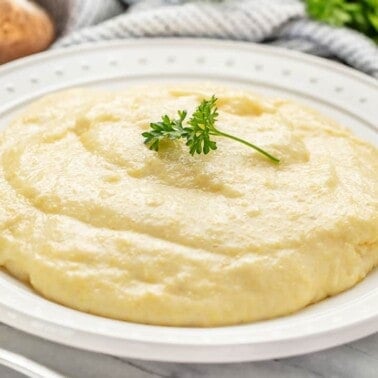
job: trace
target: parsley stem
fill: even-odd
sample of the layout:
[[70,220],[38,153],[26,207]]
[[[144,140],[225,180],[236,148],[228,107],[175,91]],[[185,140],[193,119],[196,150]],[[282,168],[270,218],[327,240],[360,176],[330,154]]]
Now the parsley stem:
[[217,129],[214,128],[215,132],[211,132],[211,134],[216,135],[223,136],[232,139],[248,146],[254,149],[262,154],[277,164],[281,161],[280,160],[259,147],[249,142],[229,134],[222,132]]

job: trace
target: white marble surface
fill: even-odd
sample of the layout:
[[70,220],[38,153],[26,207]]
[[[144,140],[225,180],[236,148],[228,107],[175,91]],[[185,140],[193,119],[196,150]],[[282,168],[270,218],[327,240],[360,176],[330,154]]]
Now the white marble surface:
[[[0,347],[32,359],[71,378],[193,378],[239,378],[250,377],[311,378],[321,377],[330,378],[378,378],[378,333],[371,336],[346,345],[320,352],[297,357],[284,359],[249,363],[231,364],[189,364],[163,363],[124,359],[116,357],[81,351],[49,342],[13,329],[0,323]],[[20,376],[0,366],[0,378],[20,378]]]

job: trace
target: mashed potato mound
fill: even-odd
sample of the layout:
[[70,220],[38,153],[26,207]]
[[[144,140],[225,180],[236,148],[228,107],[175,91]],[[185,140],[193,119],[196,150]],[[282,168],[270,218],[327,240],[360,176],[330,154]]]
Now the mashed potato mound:
[[[33,104],[0,135],[0,265],[22,280],[29,282],[37,292],[54,301],[82,311],[132,322],[174,326],[217,326],[244,323],[286,315],[351,287],[364,278],[378,263],[378,149],[352,136],[350,132],[315,112],[290,101],[263,98],[244,91],[210,85],[191,84],[171,86],[155,85],[116,93],[79,89],[49,95]],[[165,142],[159,152],[150,151],[144,144],[141,133],[164,114],[175,117],[180,108],[192,113],[201,100],[214,94],[218,97],[219,118],[217,128],[255,143],[282,160],[278,166],[254,150],[229,139],[215,138],[219,149],[206,155],[191,156],[182,141]]]

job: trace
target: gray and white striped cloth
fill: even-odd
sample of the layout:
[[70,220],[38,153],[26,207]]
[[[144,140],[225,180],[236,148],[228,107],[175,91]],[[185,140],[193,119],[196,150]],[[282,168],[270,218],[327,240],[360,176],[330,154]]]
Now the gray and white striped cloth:
[[302,0],[204,0],[200,1],[176,0],[123,0],[124,4],[119,0],[37,0],[47,8],[56,20],[60,36],[53,48],[70,46],[82,43],[118,39],[149,37],[202,37],[267,43],[339,60],[378,79],[378,48],[372,41],[361,34],[345,28],[336,28],[310,20],[306,16],[305,8]]

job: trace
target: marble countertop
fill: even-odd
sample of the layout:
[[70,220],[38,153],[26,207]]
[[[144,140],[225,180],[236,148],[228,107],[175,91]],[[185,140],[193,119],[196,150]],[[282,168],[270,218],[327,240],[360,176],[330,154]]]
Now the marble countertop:
[[[191,364],[163,363],[126,359],[78,350],[46,341],[11,328],[0,323],[0,347],[22,355],[42,364],[70,378],[204,378],[240,378],[249,377],[312,378],[318,377],[333,378],[378,378],[378,333],[346,345],[324,351],[297,357],[258,362],[231,364]],[[20,378],[20,375],[0,366],[0,378]]]

